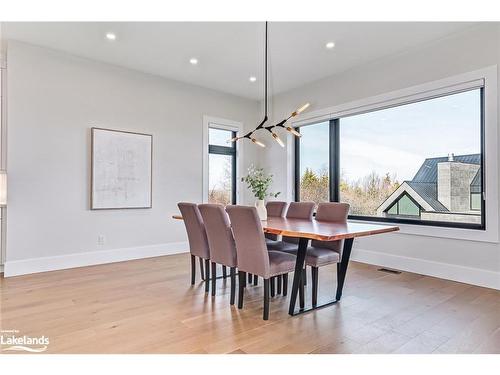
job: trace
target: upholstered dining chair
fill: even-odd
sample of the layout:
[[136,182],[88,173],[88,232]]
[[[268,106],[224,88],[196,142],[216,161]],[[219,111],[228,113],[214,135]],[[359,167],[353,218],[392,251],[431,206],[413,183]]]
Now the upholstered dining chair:
[[[286,213],[286,219],[293,219],[312,220],[315,204],[314,202],[291,202]],[[283,236],[282,241],[277,241],[269,244],[268,247],[269,250],[283,251],[290,250],[296,250],[298,247],[298,238]]]
[[200,258],[200,268],[203,274],[202,264],[204,259],[205,267],[205,292],[209,292],[210,269],[209,265],[210,251],[206,232],[202,217],[197,205],[193,203],[181,202],[177,204],[180,211],[184,222],[187,233],[191,256],[191,285],[194,285],[195,281],[196,265],[196,257]]
[[237,266],[237,256],[234,239],[230,224],[229,219],[223,205],[219,204],[200,204],[198,207],[204,223],[210,249],[211,271],[212,276],[211,280],[212,296],[216,296],[216,265],[219,264],[225,267],[229,267],[231,284],[230,295],[230,304],[233,305],[235,300],[236,276],[235,270]]
[[[291,202],[286,213],[286,219],[293,219],[312,220],[315,206],[315,202]],[[282,240],[269,242],[267,244],[269,250],[296,253],[298,248],[298,238],[283,236]],[[277,290],[278,294],[281,293],[281,281],[278,277],[277,284]],[[274,278],[271,282],[271,295],[274,296]],[[304,283],[307,283],[305,270],[303,274]]]
[[[283,217],[285,214],[288,203],[283,201],[268,201],[266,204],[267,216],[270,217]],[[271,242],[267,240],[275,241],[278,239],[278,235],[269,233],[265,234],[266,239],[266,243]]]
[[[344,240],[334,241],[326,241],[312,240],[306,252],[305,264],[311,267],[312,281],[312,304],[315,308],[317,304],[318,287],[319,271],[319,267],[335,263],[337,263],[337,276],[339,272],[339,267],[342,255]],[[346,203],[328,202],[319,204],[316,213],[316,220],[319,222],[325,222],[346,224],[350,206]]]
[[[288,203],[283,201],[269,201],[266,203],[267,217],[283,217],[285,213]],[[278,235],[273,234],[269,233],[265,233],[266,243],[271,245],[278,241]],[[258,277],[255,275],[253,275],[253,284],[256,285],[258,284]],[[271,286],[271,296],[274,297],[274,280]],[[252,280],[252,275],[248,272],[248,279],[250,283]],[[282,276],[285,277],[285,275]]]
[[275,251],[268,251],[266,244],[261,222],[258,215],[255,207],[241,206],[233,206],[227,206],[226,210],[229,216],[235,240],[238,262],[239,287],[238,304],[238,308],[243,308],[244,290],[244,282],[247,272],[264,278],[264,300],[263,319],[268,321],[269,315],[270,278],[282,275],[294,271],[296,260],[296,255]]

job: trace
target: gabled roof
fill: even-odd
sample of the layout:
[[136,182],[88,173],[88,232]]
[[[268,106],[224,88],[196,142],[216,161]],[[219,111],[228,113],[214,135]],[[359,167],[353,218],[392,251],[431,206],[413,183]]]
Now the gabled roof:
[[449,211],[442,203],[437,200],[437,184],[433,183],[419,182],[407,181],[407,184],[429,204],[434,210],[443,212],[447,212]]
[[[418,182],[437,183],[437,164],[443,162],[447,162],[449,157],[437,157],[435,158],[427,158],[422,165],[413,178],[411,182]],[[481,154],[470,154],[468,155],[460,155],[454,156],[454,162],[460,162],[470,164],[475,164],[479,165],[481,162]]]

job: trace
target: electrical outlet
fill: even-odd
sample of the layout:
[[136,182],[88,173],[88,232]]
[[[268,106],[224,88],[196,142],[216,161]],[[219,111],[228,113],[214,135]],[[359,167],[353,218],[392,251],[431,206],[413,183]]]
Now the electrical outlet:
[[98,245],[104,245],[106,241],[106,239],[104,235],[98,235],[97,241]]

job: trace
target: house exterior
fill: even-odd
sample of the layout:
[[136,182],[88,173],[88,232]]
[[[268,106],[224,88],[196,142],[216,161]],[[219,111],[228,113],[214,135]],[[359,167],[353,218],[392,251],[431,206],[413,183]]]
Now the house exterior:
[[460,155],[456,156],[451,154],[447,157],[439,157],[426,159],[411,181],[405,181],[377,208],[377,215],[384,217],[400,217],[434,221],[446,221],[481,224],[481,154]]

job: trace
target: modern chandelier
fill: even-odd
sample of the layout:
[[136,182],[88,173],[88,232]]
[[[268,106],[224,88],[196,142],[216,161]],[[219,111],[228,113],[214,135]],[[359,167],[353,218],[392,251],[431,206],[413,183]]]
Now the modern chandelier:
[[264,126],[268,120],[268,23],[266,20],[265,25],[265,66],[264,73],[265,71],[264,88],[264,117],[261,123],[253,130],[242,136],[237,136],[229,140],[228,142],[235,142],[241,139],[249,139],[255,144],[261,147],[267,147],[264,143],[254,137],[254,133],[261,129],[267,130],[273,138],[281,147],[285,147],[284,143],[278,135],[273,129],[278,127],[283,128],[297,137],[301,137],[301,134],[292,127],[286,125],[287,121],[299,114],[309,107],[309,102],[303,105],[277,124],[268,126]]

